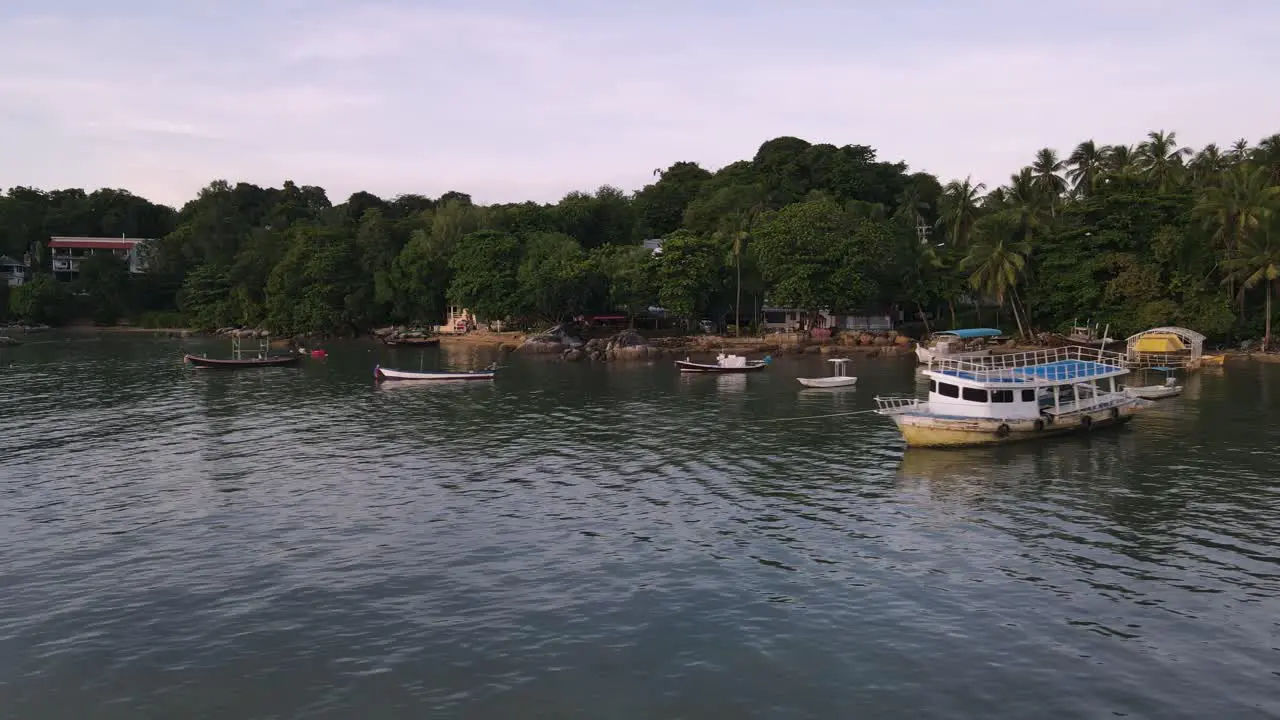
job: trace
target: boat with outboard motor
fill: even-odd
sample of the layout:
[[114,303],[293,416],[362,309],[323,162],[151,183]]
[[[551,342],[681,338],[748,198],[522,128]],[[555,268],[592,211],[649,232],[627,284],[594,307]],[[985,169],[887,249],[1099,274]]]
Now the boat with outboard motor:
[[684,361],[678,360],[674,362],[676,366],[682,373],[742,373],[762,370],[770,364],[772,356],[767,356],[762,360],[749,360],[743,356],[719,353],[714,364],[693,362],[687,357]]
[[929,383],[927,398],[907,397],[876,397],[877,412],[894,420],[909,447],[951,447],[1001,444],[1126,423],[1147,402],[1117,388],[1116,379],[1129,373],[1124,354],[1079,346],[1070,346],[988,357],[932,358],[924,373]]
[[832,364],[832,375],[827,377],[809,378],[796,378],[802,385],[812,388],[830,388],[851,386],[856,384],[858,377],[847,376],[844,371],[850,361],[846,358],[833,358],[826,361]]

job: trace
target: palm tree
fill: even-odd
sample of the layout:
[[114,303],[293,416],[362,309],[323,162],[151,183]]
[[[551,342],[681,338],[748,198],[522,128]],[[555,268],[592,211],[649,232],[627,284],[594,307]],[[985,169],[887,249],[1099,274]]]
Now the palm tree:
[[[1220,184],[1211,186],[1204,190],[1192,211],[1213,234],[1213,238],[1221,248],[1233,255],[1264,227],[1280,207],[1280,186],[1272,184],[1267,168],[1244,163],[1236,166],[1221,176]],[[1235,276],[1227,276],[1229,292],[1234,289]]]
[[1087,197],[1093,190],[1098,178],[1104,171],[1108,148],[1104,146],[1100,147],[1092,140],[1087,140],[1079,144],[1067,160],[1067,165],[1071,168],[1066,172],[1066,177],[1071,183],[1075,192],[1082,197]]
[[1261,140],[1251,154],[1251,158],[1253,162],[1269,169],[1272,183],[1280,184],[1280,133]]
[[1192,154],[1192,148],[1177,146],[1176,132],[1159,130],[1148,133],[1148,140],[1139,146],[1140,166],[1149,180],[1163,193],[1172,189],[1180,179],[1184,165],[1184,159]]
[[1113,145],[1106,148],[1104,165],[1107,173],[1113,175],[1127,175],[1135,173],[1138,169],[1137,153],[1132,146],[1122,145]]
[[953,180],[946,185],[939,200],[940,212],[938,222],[939,227],[943,228],[950,243],[957,247],[966,247],[974,224],[978,218],[979,200],[986,186],[982,183],[973,184],[969,176],[963,182]]
[[1228,154],[1232,160],[1238,162],[1247,159],[1250,150],[1248,141],[1244,138],[1240,138],[1233,143],[1231,149]]
[[1268,349],[1271,344],[1272,293],[1274,285],[1280,280],[1280,225],[1273,223],[1271,229],[1264,232],[1251,235],[1240,245],[1235,256],[1223,264],[1230,271],[1225,281],[1240,282],[1240,295],[1262,282],[1265,288],[1263,349]]
[[1051,199],[1041,192],[1036,182],[1037,178],[1032,168],[1027,167],[1022,169],[1019,173],[1011,176],[1010,183],[1004,191],[1005,207],[1018,222],[1019,240],[1030,241],[1032,234],[1041,227],[1046,210],[1052,215]]
[[1280,186],[1271,183],[1267,168],[1245,163],[1234,167],[1221,175],[1220,183],[1209,187],[1204,190],[1194,208],[1195,215],[1199,217],[1221,247],[1230,252],[1241,246],[1248,237],[1256,233],[1280,207]]
[[1051,213],[1059,198],[1067,190],[1067,183],[1061,175],[1066,166],[1059,158],[1056,150],[1046,147],[1038,151],[1031,167],[1033,177],[1032,184],[1036,191],[1049,202]]
[[[970,286],[982,294],[995,298],[1000,307],[1004,307],[1006,299],[1010,293],[1016,294],[1016,287],[1021,281],[1025,271],[1030,248],[1026,241],[1017,239],[1017,219],[1004,213],[985,218],[978,240],[960,264],[960,270],[972,270],[969,280]],[[1026,335],[1015,297],[1012,307],[1020,335]]]
[[1230,166],[1230,155],[1224,155],[1215,143],[1210,143],[1197,153],[1188,165],[1192,179],[1196,184],[1202,186],[1210,183]]

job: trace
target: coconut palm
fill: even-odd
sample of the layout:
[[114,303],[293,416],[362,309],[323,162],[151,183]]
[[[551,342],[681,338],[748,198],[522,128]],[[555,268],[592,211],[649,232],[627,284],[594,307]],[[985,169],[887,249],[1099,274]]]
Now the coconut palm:
[[[1193,211],[1207,229],[1212,231],[1214,242],[1231,256],[1244,246],[1270,221],[1280,207],[1280,186],[1270,183],[1270,174],[1266,168],[1246,163],[1235,166],[1221,176],[1220,183],[1206,188],[1201,195]],[[1230,292],[1234,289],[1235,276],[1225,278]]]
[[1020,239],[1028,241],[1043,226],[1046,215],[1052,216],[1052,199],[1044,194],[1037,183],[1037,176],[1032,168],[1026,166],[1018,173],[1011,176],[1010,183],[1004,190],[1004,208],[1017,221]]
[[1280,133],[1261,140],[1251,154],[1252,162],[1269,169],[1272,183],[1280,184]]
[[1091,194],[1100,175],[1105,171],[1106,157],[1108,150],[1106,146],[1099,146],[1092,140],[1087,140],[1077,146],[1066,162],[1069,167],[1066,176],[1076,194],[1082,197],[1086,197]]
[[969,282],[972,288],[985,296],[994,298],[1000,307],[1004,307],[1006,300],[1012,293],[1015,297],[1012,307],[1020,335],[1026,335],[1016,299],[1016,288],[1025,274],[1030,247],[1026,241],[1018,238],[1019,224],[1018,219],[1010,213],[999,213],[984,219],[975,233],[977,240],[959,266],[961,270],[970,271]]
[[1046,147],[1038,151],[1031,168],[1033,178],[1032,183],[1036,191],[1049,201],[1051,212],[1060,197],[1067,190],[1067,181],[1061,176],[1067,166],[1059,158],[1056,150]]
[[1107,146],[1104,158],[1104,166],[1107,174],[1114,175],[1128,175],[1135,174],[1138,170],[1137,153],[1132,146],[1124,145]]
[[1223,263],[1229,272],[1224,281],[1240,283],[1240,295],[1262,283],[1265,290],[1263,348],[1268,349],[1271,343],[1272,296],[1274,287],[1280,280],[1280,224],[1273,223],[1267,231],[1251,234],[1242,242],[1233,258]]
[[1210,143],[1197,153],[1187,166],[1190,171],[1193,182],[1201,186],[1208,184],[1217,179],[1219,175],[1229,167],[1231,163],[1230,156],[1222,153],[1216,144]]
[[1241,137],[1233,143],[1228,155],[1232,160],[1238,162],[1247,159],[1250,150],[1248,140]]
[[1148,140],[1140,145],[1138,150],[1140,166],[1148,179],[1162,192],[1166,192],[1174,188],[1182,176],[1186,157],[1192,154],[1192,148],[1177,146],[1176,132],[1160,130],[1147,133]]
[[972,229],[978,217],[979,207],[979,200],[986,186],[982,183],[974,184],[969,176],[963,182],[954,180],[946,185],[939,200],[939,217],[937,223],[944,231],[949,242],[956,247],[964,247],[968,245]]
[[1234,167],[1220,176],[1220,182],[1205,189],[1194,208],[1195,215],[1201,219],[1205,227],[1213,232],[1213,237],[1221,247],[1231,253],[1249,237],[1257,233],[1280,207],[1280,186],[1271,183],[1267,168],[1245,163]]

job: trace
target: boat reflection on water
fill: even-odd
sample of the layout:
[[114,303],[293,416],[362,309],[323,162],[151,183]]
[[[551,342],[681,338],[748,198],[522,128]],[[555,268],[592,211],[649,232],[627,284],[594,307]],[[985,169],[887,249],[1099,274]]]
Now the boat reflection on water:
[[747,375],[741,374],[723,374],[715,377],[716,386],[719,391],[726,392],[741,393],[745,391],[748,383]]
[[1068,436],[1048,445],[1014,445],[985,448],[932,449],[928,448],[909,448],[904,452],[896,473],[896,483],[900,490],[940,499],[967,500],[991,493],[1005,493],[1012,489],[1046,487],[1066,478],[1087,478],[1095,486],[1112,482],[1107,479],[1120,477],[1121,453],[1115,452],[1119,445],[1117,436],[1110,437]]

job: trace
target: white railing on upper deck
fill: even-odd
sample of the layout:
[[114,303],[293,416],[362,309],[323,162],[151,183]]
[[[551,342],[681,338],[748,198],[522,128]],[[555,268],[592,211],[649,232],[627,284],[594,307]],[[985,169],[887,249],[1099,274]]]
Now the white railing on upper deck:
[[1078,377],[1073,373],[1065,371],[1057,374],[1037,375],[1022,371],[1027,368],[1061,362],[1089,362],[1104,366],[1109,369],[1103,376],[1126,372],[1126,354],[1080,346],[1067,346],[999,355],[953,358],[943,356],[931,358],[928,370],[953,374],[979,382],[1005,382],[1014,381],[1043,384],[1057,382],[1088,381],[1091,377]]
[[874,399],[877,405],[877,412],[884,414],[893,414],[907,411],[927,402],[916,397],[904,396],[876,396]]

